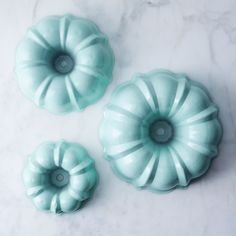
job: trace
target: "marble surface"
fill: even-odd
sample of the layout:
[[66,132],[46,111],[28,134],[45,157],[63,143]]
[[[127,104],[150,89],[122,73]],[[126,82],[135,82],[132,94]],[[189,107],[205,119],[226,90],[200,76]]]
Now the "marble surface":
[[[226,236],[236,236],[236,113],[236,0],[230,0],[83,0],[0,0],[0,27],[1,31],[0,42],[0,138],[0,162],[0,235],[45,236],[72,235],[93,236],[127,236],[184,235],[199,236],[203,235]],[[98,128],[102,118],[103,107],[107,103],[114,88],[119,84],[130,79],[135,72],[147,72],[155,68],[166,68],[179,72],[185,72],[193,79],[200,81],[209,89],[213,99],[220,107],[220,117],[225,130],[218,157],[214,162],[206,175],[186,190],[177,190],[167,194],[158,195],[145,191],[139,191],[118,179],[112,172],[109,165],[103,158],[102,148],[98,139]],[[15,47],[27,28],[46,15],[70,13],[94,20],[109,37],[116,56],[114,79],[105,95],[97,104],[90,107],[81,113],[74,113],[63,116],[56,116],[36,107],[22,95],[14,78],[13,68]],[[70,215],[56,216],[36,211],[31,202],[25,195],[21,177],[22,169],[25,164],[27,154],[31,153],[39,143],[48,140],[63,139],[70,141],[77,141],[84,145],[95,159],[100,176],[100,184],[95,193],[94,197],[80,212]]]

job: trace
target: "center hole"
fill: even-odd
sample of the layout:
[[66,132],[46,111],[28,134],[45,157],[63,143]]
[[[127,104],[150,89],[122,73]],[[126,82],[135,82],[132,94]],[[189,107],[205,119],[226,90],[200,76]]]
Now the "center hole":
[[64,177],[62,174],[58,174],[56,177],[56,180],[61,181],[63,181]]
[[63,187],[69,183],[69,173],[65,170],[61,168],[60,168],[53,170],[50,177],[50,180],[52,184],[53,185],[59,188]]
[[166,143],[170,141],[172,139],[173,135],[173,128],[171,124],[168,121],[164,120],[158,120],[154,122],[153,122],[150,127],[149,132],[151,138],[154,142],[159,143]]
[[157,130],[157,135],[164,135],[165,133],[165,129],[161,128],[160,128],[158,129]]
[[66,54],[59,54],[59,55],[55,57],[53,64],[54,67],[57,72],[61,74],[65,74],[69,73],[73,70],[74,66],[74,61],[70,55]]

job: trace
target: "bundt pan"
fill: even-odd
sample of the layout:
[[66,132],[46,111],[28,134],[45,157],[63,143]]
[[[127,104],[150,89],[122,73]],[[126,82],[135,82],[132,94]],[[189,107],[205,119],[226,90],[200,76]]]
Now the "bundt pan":
[[19,44],[16,51],[16,60],[15,71],[20,87],[24,94],[38,106],[56,114],[82,110],[102,97],[108,85],[112,78],[112,72],[114,61],[114,57],[107,38],[92,21],[70,15],[63,16],[50,16],[43,19],[33,27],[29,28],[25,36]]
[[217,146],[221,138],[222,132],[221,126],[217,117],[218,109],[211,100],[207,91],[203,86],[181,74],[175,74],[166,70],[159,70],[144,74],[139,74],[135,76],[133,80],[118,87],[113,94],[111,100],[105,108],[104,117],[100,130],[100,138],[104,147],[104,151],[116,175],[139,188],[145,188],[152,191],[167,191],[179,187],[184,187],[188,185],[190,181],[204,174],[210,165],[211,161],[217,154]]
[[61,141],[56,143],[48,142],[41,144],[33,154],[29,156],[29,159],[23,173],[23,178],[27,194],[32,200],[37,209],[59,214],[73,212],[79,209],[83,203],[91,197],[94,191],[98,181],[98,175],[94,165],[94,161],[90,157],[87,151],[79,144]]

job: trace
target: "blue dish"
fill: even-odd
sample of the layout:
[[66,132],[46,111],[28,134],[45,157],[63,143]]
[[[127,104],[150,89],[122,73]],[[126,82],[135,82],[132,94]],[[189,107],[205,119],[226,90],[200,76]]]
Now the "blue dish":
[[106,89],[112,78],[112,73],[114,62],[114,56],[108,42],[107,38],[92,21],[69,15],[63,16],[50,16],[43,19],[33,27],[29,28],[25,36],[19,44],[16,53],[16,65],[15,71],[20,87],[24,94],[38,106],[47,110],[53,113],[59,114],[74,111],[79,111],[94,103],[102,97]]

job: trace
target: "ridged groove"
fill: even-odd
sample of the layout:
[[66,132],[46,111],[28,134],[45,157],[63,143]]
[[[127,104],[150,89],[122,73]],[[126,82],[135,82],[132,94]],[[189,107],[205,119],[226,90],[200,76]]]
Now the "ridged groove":
[[211,144],[202,144],[194,142],[189,140],[186,140],[179,138],[174,139],[177,140],[185,145],[186,145],[193,150],[198,152],[199,153],[204,155],[205,156],[209,156],[213,157],[213,156],[217,155],[217,147],[215,145]]
[[33,61],[23,61],[17,64],[17,69],[26,69],[39,66],[47,66],[47,64],[45,60],[35,60]]
[[139,137],[139,139],[130,141],[124,143],[114,144],[105,149],[105,151],[107,154],[113,156],[111,155],[116,155],[116,154],[124,151],[130,148],[139,144],[143,143],[140,139]]
[[29,159],[29,166],[31,170],[37,173],[42,174],[46,173],[48,170],[42,166],[37,162],[36,161],[34,158],[34,156],[31,156]]
[[152,84],[149,80],[145,80],[145,83],[148,89],[153,100],[156,111],[159,110],[159,105],[157,97],[157,95]]
[[189,145],[192,149],[196,150],[201,153],[206,155],[215,156],[217,153],[217,149],[215,145],[213,145],[207,144],[207,147],[201,144],[196,143],[192,142],[188,142],[188,147]]
[[117,159],[125,157],[134,152],[140,149],[144,146],[144,143],[140,142],[141,143],[132,146],[131,144],[129,148],[128,146],[126,150],[122,150],[121,152],[117,153],[109,153],[107,154],[111,157],[110,158],[114,160],[115,159]]
[[35,197],[42,193],[45,189],[45,186],[41,185],[37,186],[31,187],[27,190],[27,195],[33,197]]
[[171,117],[177,114],[181,107],[184,103],[188,95],[190,90],[190,86],[188,81],[185,77],[184,79],[179,79],[174,100],[170,110],[168,116]]
[[41,34],[35,29],[31,28],[28,32],[28,37],[33,41],[44,48],[44,49],[49,50],[54,50],[54,49]]
[[150,89],[150,86],[146,80],[142,78],[142,79],[140,78],[135,84],[136,86],[139,90],[148,105],[149,105],[153,112],[156,112],[158,109],[157,97],[156,99],[154,98],[156,95],[154,89]]
[[79,109],[80,109],[79,106],[78,102],[77,97],[79,94],[71,80],[70,76],[68,74],[65,78],[65,83],[66,87],[70,100],[70,101],[74,108]]
[[201,122],[208,121],[212,119],[212,115],[215,115],[218,111],[217,107],[213,105],[210,106],[202,111],[182,121],[177,124],[178,126],[185,125],[193,124],[197,124]]
[[56,166],[60,167],[62,163],[62,161],[64,154],[62,146],[64,146],[64,142],[61,142],[57,143],[54,149],[54,162]]
[[91,169],[94,165],[94,160],[93,162],[90,158],[89,160],[86,160],[82,162],[73,168],[69,171],[70,175],[78,175],[82,174]]
[[34,101],[36,105],[40,106],[43,105],[44,99],[47,93],[49,87],[52,81],[55,77],[55,75],[50,75],[46,77],[38,87],[35,93]]
[[106,37],[105,37],[101,35],[99,35],[93,34],[89,36],[82,40],[76,47],[74,51],[75,51],[75,55],[76,54],[80,51],[88,47],[97,43],[104,42],[106,41]]
[[50,207],[50,211],[54,213],[59,213],[61,212],[61,208],[60,204],[59,195],[58,193],[55,193],[51,201]]
[[174,147],[170,146],[168,149],[171,155],[176,171],[178,177],[179,185],[182,186],[187,186],[188,182],[188,180],[187,176],[189,176],[190,175],[188,170],[185,164],[181,158],[177,151]]
[[157,168],[159,161],[159,152],[154,152],[143,172],[139,177],[139,178],[134,181],[134,184],[138,187],[144,187],[153,182]]
[[70,22],[67,16],[65,16],[61,19],[60,24],[60,38],[61,48],[64,50],[66,50],[66,41],[69,28]]
[[78,64],[76,66],[75,64],[74,70],[77,70],[89,75],[90,75],[96,78],[97,79],[99,79],[102,83],[107,84],[109,82],[109,78],[107,77],[105,73],[101,72],[103,71],[97,68],[86,65]]
[[72,197],[77,200],[79,201],[83,201],[89,198],[91,195],[90,191],[84,192],[86,191],[81,191],[75,190],[70,187],[68,188],[68,192],[71,196]]
[[127,110],[112,104],[109,104],[105,107],[110,110],[118,113],[129,118],[136,120],[140,122],[142,122],[142,118],[135,114]]

